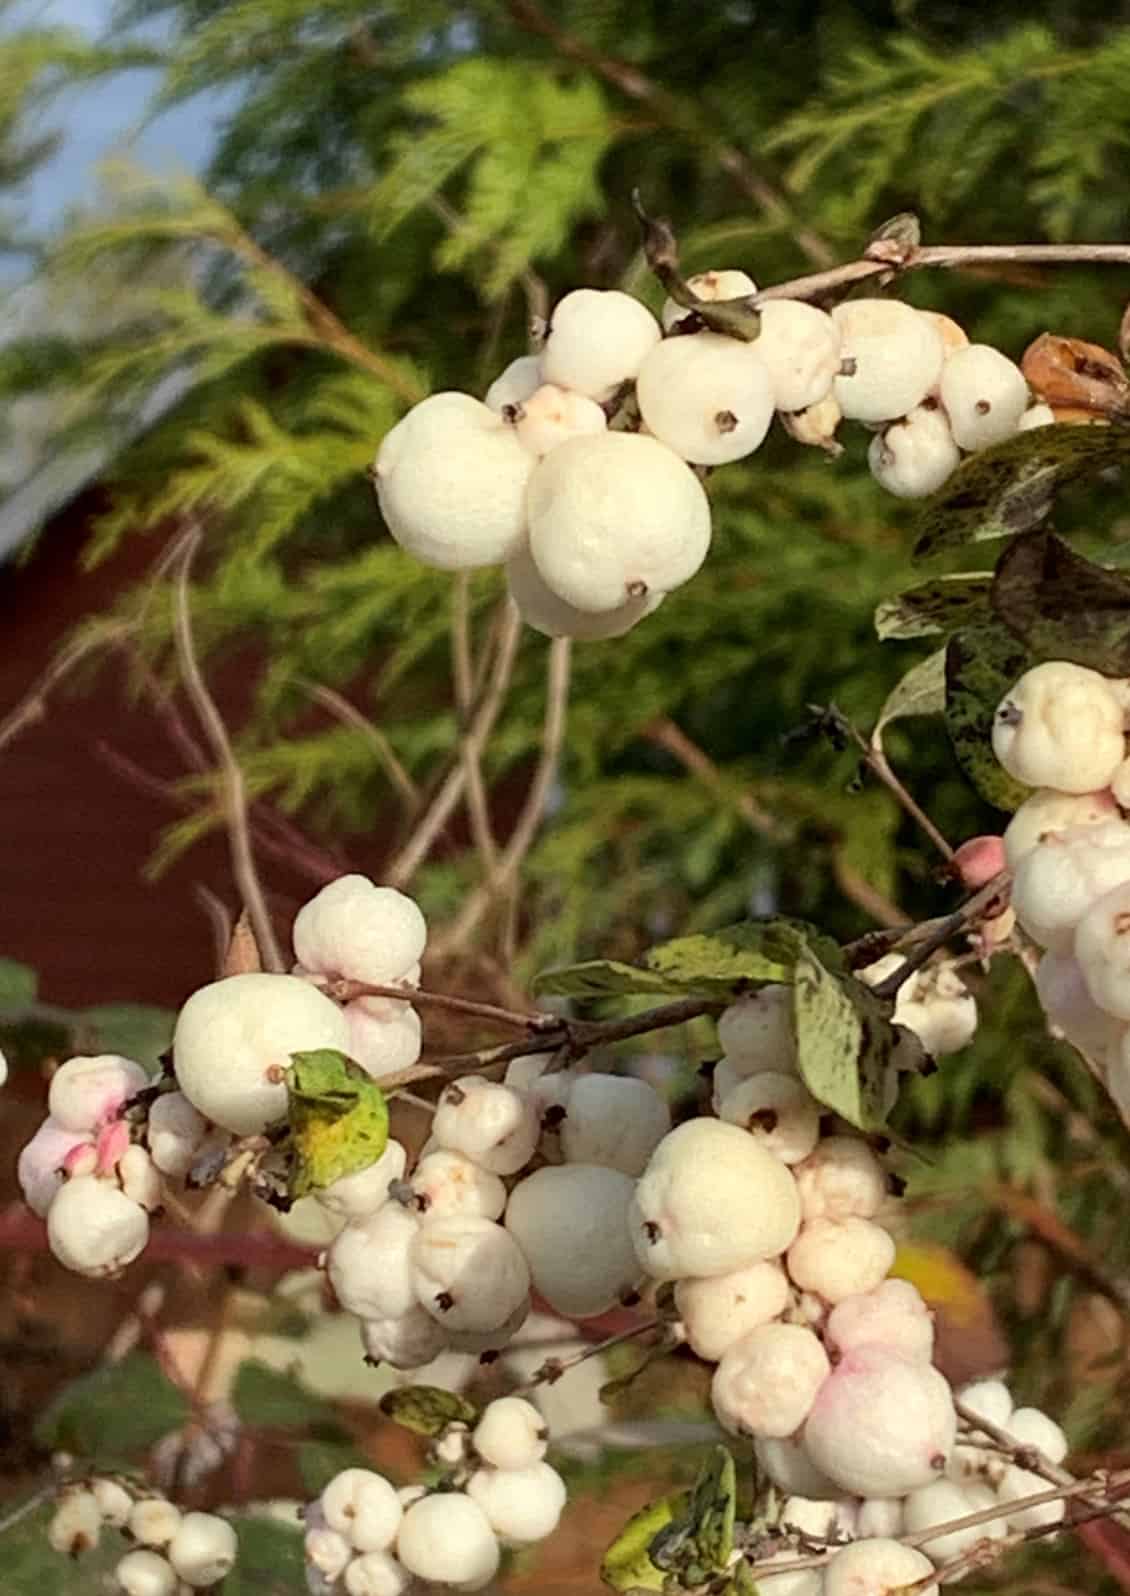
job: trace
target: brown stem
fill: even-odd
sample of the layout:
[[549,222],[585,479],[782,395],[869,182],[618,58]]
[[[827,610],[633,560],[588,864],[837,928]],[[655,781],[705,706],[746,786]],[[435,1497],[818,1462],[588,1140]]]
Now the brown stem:
[[988,1202],[1022,1224],[1075,1274],[1099,1294],[1115,1304],[1125,1314],[1130,1314],[1130,1281],[1109,1274],[1092,1254],[1085,1242],[1050,1209],[1036,1199],[1006,1186],[989,1187],[987,1194]]
[[497,1024],[528,1031],[541,1025],[550,1026],[557,1024],[556,1016],[524,1013],[490,1004],[443,993],[409,987],[371,983],[343,979],[330,981],[322,989],[337,1001],[345,1003],[359,997],[370,996],[386,997],[409,1002],[415,1007],[434,1008],[478,1018]]
[[228,735],[227,729],[203,678],[196,655],[192,629],[189,589],[191,566],[200,541],[200,532],[194,530],[186,537],[175,585],[174,633],[180,669],[185,688],[196,709],[221,771],[224,812],[228,829],[233,871],[243,902],[249,914],[266,970],[281,972],[285,967],[259,878],[251,842],[245,780]]
[[470,578],[468,572],[458,572],[453,584],[451,637],[452,677],[459,729],[459,750],[465,778],[467,805],[473,839],[485,875],[491,880],[497,867],[498,851],[491,823],[490,812],[482,766],[482,746],[468,735],[473,712],[474,667],[471,634]]
[[328,686],[296,678],[296,683],[341,723],[359,731],[373,747],[385,771],[408,808],[413,808],[419,803],[419,794],[415,784],[395,752],[385,734],[344,696]]
[[662,1327],[662,1321],[658,1318],[648,1320],[596,1343],[591,1344],[566,1358],[550,1357],[527,1379],[507,1393],[513,1395],[536,1389],[539,1385],[556,1383],[562,1376],[574,1368],[619,1346]]
[[907,944],[902,965],[873,988],[874,995],[883,999],[893,999],[901,987],[936,951],[979,919],[989,905],[1006,893],[1011,881],[1011,872],[1002,871],[974,894],[954,913],[932,922],[925,934],[915,940],[919,927],[892,945],[899,951]]

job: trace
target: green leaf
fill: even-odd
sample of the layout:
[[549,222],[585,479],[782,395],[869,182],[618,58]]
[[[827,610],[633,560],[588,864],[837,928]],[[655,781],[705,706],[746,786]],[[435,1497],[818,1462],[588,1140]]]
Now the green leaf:
[[1019,676],[1035,662],[1029,651],[1000,623],[963,629],[951,638],[946,648],[946,726],[958,761],[980,795],[999,810],[1014,811],[1029,794],[1029,790],[1009,776],[998,763],[990,745],[993,718],[1000,701]]
[[0,1010],[23,1008],[35,1001],[38,989],[38,979],[35,971],[28,966],[6,958],[0,958]]
[[916,525],[915,558],[927,559],[969,543],[1001,538],[1029,531],[1044,519],[1061,487],[1130,460],[1130,428],[1115,426],[1060,426],[1031,429],[968,458],[921,510]]
[[654,995],[667,993],[673,990],[666,982],[650,971],[613,960],[591,960],[572,965],[543,971],[533,979],[532,988],[535,995],[580,998],[595,998],[626,995]]
[[397,1388],[386,1393],[380,1401],[381,1411],[396,1423],[418,1434],[430,1437],[439,1436],[451,1423],[476,1424],[479,1411],[474,1404],[457,1394],[440,1387],[421,1385]]
[[37,1442],[46,1449],[71,1452],[83,1458],[123,1460],[138,1457],[163,1436],[184,1425],[190,1409],[182,1393],[164,1376],[153,1357],[140,1351],[128,1354],[121,1362],[100,1368],[68,1384],[43,1412],[35,1431]]
[[80,1024],[90,1029],[96,1039],[98,1050],[124,1055],[152,1069],[171,1045],[175,1016],[167,1010],[143,1004],[116,1003],[96,1006],[82,1011],[78,1018]]
[[879,1000],[861,983],[851,977],[832,974],[809,949],[798,959],[793,977],[794,1013],[800,1075],[815,1098],[861,1130],[875,1129],[884,1123],[883,1090],[888,1062],[896,1044],[896,1034]]
[[771,919],[763,921],[742,922],[713,931],[677,938],[651,948],[644,956],[645,965],[669,983],[672,990],[691,991],[719,991],[723,996],[751,985],[788,982],[798,952],[804,947],[805,936],[792,924],[783,920]]
[[247,1424],[275,1429],[294,1429],[321,1433],[326,1439],[337,1439],[345,1434],[331,1406],[307,1391],[293,1378],[255,1359],[246,1359],[238,1367],[231,1401],[239,1417]]
[[898,719],[944,713],[946,703],[945,649],[940,649],[915,665],[903,676],[884,702],[871,736],[872,747],[882,749],[883,734],[888,725]]
[[723,1592],[723,1596],[759,1596],[760,1587],[754,1579],[747,1562],[742,1558],[734,1566],[731,1582]]
[[1049,532],[1022,535],[1011,543],[998,562],[992,586],[992,607],[1004,625],[1040,659],[1068,660],[1112,676],[1130,675],[1130,576],[1092,563]]
[[294,1066],[288,1078],[288,1111],[294,1157],[289,1190],[295,1200],[373,1164],[385,1150],[388,1138],[388,1107],[381,1089],[361,1068],[336,1050],[325,1049],[293,1054]]
[[662,1591],[668,1575],[652,1561],[650,1554],[653,1541],[685,1511],[691,1495],[685,1491],[671,1494],[647,1505],[631,1516],[607,1550],[600,1565],[600,1576],[603,1582],[617,1593],[636,1590]]
[[248,1514],[230,1519],[238,1535],[239,1548],[235,1567],[220,1587],[223,1596],[291,1596],[305,1587],[304,1537],[301,1527],[262,1515]]
[[701,1559],[710,1569],[720,1572],[728,1567],[733,1545],[736,1504],[736,1472],[732,1455],[724,1446],[716,1446],[704,1463],[692,1492],[691,1509],[695,1538]]
[[989,609],[989,593],[992,575],[988,572],[945,575],[884,600],[876,608],[874,622],[879,640],[907,640],[925,636],[948,633],[957,627],[985,617]]

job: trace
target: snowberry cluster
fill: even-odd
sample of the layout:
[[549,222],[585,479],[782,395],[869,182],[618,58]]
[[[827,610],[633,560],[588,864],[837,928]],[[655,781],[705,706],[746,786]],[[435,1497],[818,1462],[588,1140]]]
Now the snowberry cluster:
[[474,1427],[451,1424],[432,1447],[443,1477],[431,1490],[418,1484],[396,1489],[381,1475],[365,1469],[350,1468],[335,1477],[305,1513],[307,1584],[312,1596],[400,1596],[418,1582],[472,1591],[490,1582],[499,1568],[501,1547],[526,1547],[551,1535],[558,1523],[567,1496],[563,1480],[545,1460],[548,1437],[539,1411],[521,1397],[507,1395],[488,1404]]
[[195,1511],[184,1513],[166,1498],[140,1493],[135,1485],[112,1478],[99,1478],[67,1488],[60,1496],[48,1530],[48,1541],[55,1550],[75,1558],[98,1545],[104,1526],[118,1531],[133,1544],[114,1569],[115,1588],[125,1596],[190,1596],[191,1592],[215,1589],[235,1567],[238,1548],[236,1533],[228,1521],[216,1515]]
[[[294,1052],[337,1049],[377,1078],[415,1063],[421,1046],[419,1017],[408,999],[359,995],[339,1003],[320,988],[344,985],[414,986],[427,935],[424,918],[412,898],[351,874],[329,884],[298,912],[293,933],[297,974],[235,974],[202,987],[186,1001],[177,1019],[172,1050],[176,1090],[153,1088],[141,1064],[116,1055],[73,1058],[58,1068],[50,1084],[47,1116],[19,1157],[18,1176],[26,1204],[47,1221],[50,1249],[67,1268],[91,1277],[115,1276],[141,1253],[148,1241],[150,1216],[161,1204],[163,1180],[182,1182],[201,1165],[221,1166],[234,1137],[258,1136],[287,1116],[287,1080]],[[354,1187],[348,1186],[340,1201],[348,1207]],[[387,1175],[379,1189],[382,1202],[387,1195]]]
[[1130,805],[1130,764],[1124,727],[1130,684],[1071,663],[1054,661],[1033,667],[1012,687],[996,711],[992,742],[998,760],[1013,778],[1035,789],[1015,813],[1003,836],[1006,863],[1013,873],[1012,906],[1021,929],[1045,950],[1034,981],[1049,1021],[1103,1070],[1110,1093],[1123,1110],[1130,1110],[1130,826],[1124,810]]
[[[1022,370],[993,347],[972,343],[952,319],[883,298],[852,299],[828,313],[802,301],[779,298],[762,303],[760,333],[752,344],[706,329],[698,316],[668,299],[658,322],[640,302],[621,291],[578,289],[564,296],[552,312],[539,353],[511,361],[480,401],[465,393],[444,391],[421,401],[384,437],[373,472],[382,513],[394,539],[425,564],[451,570],[503,564],[514,600],[528,624],[549,635],[591,639],[621,636],[694,575],[708,555],[711,513],[700,479],[710,468],[749,456],[762,444],[776,413],[796,439],[837,452],[836,431],[842,419],[859,421],[875,432],[868,456],[874,478],[897,497],[920,497],[940,487],[963,455],[1055,418],[1047,405],[1032,405]],[[745,272],[719,269],[689,279],[701,303],[735,299],[757,292]]]

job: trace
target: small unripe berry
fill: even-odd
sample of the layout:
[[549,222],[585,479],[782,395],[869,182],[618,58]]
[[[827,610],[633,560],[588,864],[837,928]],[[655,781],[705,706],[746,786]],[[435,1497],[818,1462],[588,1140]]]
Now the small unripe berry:
[[871,423],[889,421],[907,414],[931,392],[942,369],[944,353],[942,339],[936,328],[915,310],[899,301],[867,298],[844,302],[831,312],[841,336],[841,356],[845,370],[835,379],[833,391],[845,417]]
[[985,885],[1005,869],[1008,863],[1005,841],[1001,835],[986,834],[968,839],[955,850],[951,865],[962,885],[968,890],[975,890]]
[[463,1492],[454,1491],[430,1495],[411,1505],[405,1513],[397,1539],[396,1553],[399,1560],[411,1573],[424,1580],[466,1589],[476,1589],[492,1579],[499,1565],[499,1550],[496,1536],[480,1506]]
[[646,307],[631,296],[616,290],[574,289],[554,306],[541,359],[544,380],[603,402],[611,398],[622,383],[636,377],[647,355],[661,339],[661,328]]
[[547,1449],[547,1437],[544,1418],[533,1404],[516,1395],[496,1399],[487,1405],[472,1435],[473,1446],[484,1462],[496,1468],[510,1470],[527,1468],[543,1460]]
[[670,1130],[670,1112],[660,1095],[648,1082],[630,1077],[596,1073],[577,1078],[569,1093],[566,1118],[561,1128],[561,1146],[568,1162],[609,1167],[634,1177],[641,1174],[656,1146]]
[[784,1251],[798,1231],[800,1213],[796,1185],[789,1170],[738,1127],[698,1118],[676,1128],[659,1144],[637,1186],[631,1208],[633,1242],[642,1267],[656,1280],[725,1274]]
[[1028,386],[1021,369],[991,345],[971,344],[952,354],[946,361],[941,374],[940,395],[956,441],[963,449],[978,450],[1004,440],[1015,432],[1029,402]]
[[632,1178],[622,1171],[594,1165],[568,1164],[536,1170],[512,1189],[504,1221],[528,1262],[534,1286],[556,1312],[572,1318],[587,1318],[608,1310],[638,1285],[642,1271],[633,1243],[629,1215],[635,1187]]
[[804,1220],[826,1219],[871,1218],[879,1212],[887,1197],[887,1183],[885,1171],[873,1152],[861,1138],[852,1136],[831,1136],[823,1139],[808,1158],[793,1168]]
[[495,1331],[527,1303],[531,1277],[524,1255],[511,1234],[498,1223],[476,1216],[454,1214],[421,1223],[412,1248],[411,1259],[416,1299],[437,1322],[451,1332],[483,1333]]
[[637,376],[636,395],[643,421],[652,435],[683,459],[699,465],[718,465],[741,459],[755,451],[764,440],[774,414],[774,397],[769,373],[753,346],[706,330],[693,337],[677,337],[660,342],[646,357]]
[[92,1278],[114,1278],[143,1251],[149,1237],[149,1221],[146,1211],[130,1199],[111,1181],[91,1175],[72,1177],[55,1195],[47,1215],[47,1233],[50,1250],[62,1265],[76,1273]]
[[872,439],[868,452],[868,462],[871,473],[880,486],[896,497],[910,499],[926,497],[937,491],[959,465],[961,457],[945,415],[937,406],[928,403],[916,407],[905,416],[895,420]]
[[1119,819],[1119,808],[1108,790],[1079,794],[1066,794],[1053,789],[1040,789],[1023,802],[1010,821],[1003,838],[1007,867],[1015,871],[1022,859],[1048,837],[1071,829]]
[[225,978],[198,989],[180,1010],[174,1033],[174,1067],[180,1089],[201,1114],[238,1136],[257,1135],[287,1114],[286,1079],[294,1053],[325,1048],[348,1053],[349,1027],[343,1012],[327,997],[301,978],[283,974],[249,973]]
[[462,1154],[491,1173],[502,1176],[515,1174],[525,1166],[535,1151],[540,1131],[538,1115],[529,1100],[513,1088],[472,1075],[459,1078],[445,1088],[439,1099],[433,1121],[432,1134],[440,1146]]
[[737,1342],[723,1355],[710,1386],[713,1411],[724,1428],[737,1435],[785,1438],[795,1433],[806,1419],[820,1389],[830,1373],[829,1359],[818,1337],[811,1330],[795,1325],[772,1323],[759,1326]]
[[114,1570],[114,1578],[123,1596],[175,1596],[178,1584],[177,1575],[164,1557],[148,1549],[137,1549],[127,1552],[119,1561]]
[[118,1163],[118,1177],[124,1194],[149,1212],[153,1212],[161,1205],[162,1193],[160,1175],[147,1149],[137,1144],[127,1146]]
[[504,1545],[518,1546],[546,1539],[556,1528],[566,1502],[566,1487],[560,1475],[547,1463],[540,1461],[527,1467],[515,1470],[483,1469],[476,1472],[468,1483],[467,1493],[482,1509],[493,1529]]
[[188,1512],[183,1518],[168,1548],[168,1560],[180,1579],[194,1589],[210,1587],[224,1578],[235,1566],[238,1550],[236,1531],[228,1521],[216,1515],[203,1512]]
[[141,1065],[118,1055],[109,1054],[87,1057],[76,1057],[61,1065],[52,1077],[48,1095],[48,1108],[51,1119],[65,1130],[84,1133],[92,1132],[117,1116],[125,1102],[148,1084],[148,1075]]
[[[745,272],[737,269],[719,269],[696,274],[687,279],[687,286],[698,299],[711,303],[731,299],[737,299],[757,292],[757,284]],[[675,300],[667,298],[662,306],[661,319],[664,330],[669,332],[678,324],[690,320],[695,312],[677,304]]]
[[716,1362],[735,1344],[760,1325],[774,1320],[784,1311],[789,1299],[789,1281],[779,1263],[774,1260],[763,1260],[731,1273],[715,1277],[679,1279],[675,1285],[675,1303],[688,1343],[696,1354],[707,1361]]
[[823,1596],[891,1596],[905,1587],[914,1587],[917,1596],[938,1596],[938,1586],[934,1584],[920,1588],[919,1582],[933,1572],[934,1565],[924,1553],[892,1539],[873,1538],[858,1541],[836,1552],[824,1568]]
[[719,1111],[720,1119],[743,1128],[766,1150],[786,1164],[797,1164],[812,1152],[819,1140],[821,1107],[795,1076],[766,1071],[754,1075],[738,1083],[722,1100]]
[[805,1222],[787,1253],[787,1266],[790,1277],[797,1286],[835,1304],[849,1297],[872,1291],[884,1280],[894,1262],[896,1247],[889,1232],[870,1221],[853,1216],[842,1220],[818,1219]]
[[933,1481],[943,1474],[956,1433],[956,1417],[949,1385],[936,1369],[883,1347],[858,1347],[843,1358],[819,1392],[804,1429],[804,1444],[814,1463],[844,1491],[861,1496],[896,1497]]
[[555,594],[577,609],[599,612],[615,611],[632,599],[666,593],[688,581],[704,562],[711,539],[710,507],[700,481],[682,459],[654,437],[610,431],[599,436],[571,439],[538,462],[531,478],[528,497],[530,552],[545,583]]
[[1069,662],[1049,661],[1029,669],[1003,698],[995,713],[992,734],[993,751],[1005,770],[1017,780],[1033,787],[1053,788],[1065,793],[1084,794],[1107,787],[1125,754],[1122,705],[1116,691],[1100,673]]
[[415,406],[384,436],[375,461],[374,474],[378,499],[386,524],[396,541],[423,564],[446,570],[469,569],[503,562],[520,549],[526,533],[526,489],[536,460],[521,444],[512,427],[485,405],[464,393],[445,392],[432,395]]

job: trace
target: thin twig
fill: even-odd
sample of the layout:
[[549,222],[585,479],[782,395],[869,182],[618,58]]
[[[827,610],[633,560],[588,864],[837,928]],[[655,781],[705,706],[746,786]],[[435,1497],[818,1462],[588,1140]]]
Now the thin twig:
[[717,764],[670,717],[662,716],[647,725],[642,734],[646,740],[670,754],[691,774],[736,810],[756,833],[769,838],[780,837],[784,834],[781,826],[757,801],[749,791],[733,792]]
[[559,1017],[549,1014],[526,1013],[448,994],[410,987],[371,983],[343,979],[326,982],[321,988],[336,1001],[346,1003],[360,997],[372,996],[393,998],[423,1008],[429,1007],[479,1018],[497,1024],[528,1031],[541,1025],[556,1026]]
[[832,739],[846,738],[859,750],[862,762],[890,792],[904,812],[912,819],[947,862],[954,858],[954,850],[936,825],[916,801],[892,769],[881,745],[874,736],[869,741],[850,719],[833,704],[824,709],[813,709],[820,716],[819,725],[826,727]]
[[521,812],[494,871],[467,899],[452,925],[439,940],[439,950],[449,955],[459,950],[481,921],[491,905],[514,881],[542,821],[551,786],[556,777],[566,724],[571,662],[571,639],[557,638],[550,644],[545,713],[539,762]]
[[469,735],[474,710],[473,701],[474,668],[471,635],[470,577],[469,572],[458,572],[452,587],[452,612],[451,635],[452,677],[459,729],[459,750],[465,776],[467,806],[473,840],[488,880],[497,869],[498,851],[492,828],[488,801],[482,766],[482,746]]
[[[426,859],[443,831],[463,794],[466,779],[465,758],[459,758],[452,766],[407,841],[383,873],[385,883],[403,890]],[[465,738],[481,749],[488,741],[505,700],[512,676],[523,626],[517,607],[507,598],[503,603],[503,613],[493,668]]]
[[47,713],[49,696],[85,659],[102,648],[112,646],[131,630],[129,623],[107,622],[85,632],[65,645],[10,712],[0,722],[0,751],[27,728],[42,721]]
[[419,801],[419,791],[385,734],[346,698],[330,687],[295,677],[295,684],[305,691],[340,722],[360,732],[373,747],[387,775],[408,807],[415,808]]
[[572,1369],[595,1357],[602,1355],[616,1347],[636,1339],[643,1335],[662,1328],[662,1320],[655,1318],[613,1335],[602,1341],[585,1346],[576,1353],[564,1358],[550,1356],[531,1376],[507,1393],[511,1395],[530,1391],[543,1384],[553,1385]]
[[231,940],[234,921],[232,914],[216,893],[201,883],[195,883],[193,889],[193,894],[208,919],[212,935],[215,955],[214,966],[218,977],[224,973],[224,963]]
[[828,265],[833,257],[830,247],[812,228],[796,221],[791,201],[741,148],[720,136],[711,126],[709,112],[704,114],[693,101],[680,100],[633,65],[606,54],[561,27],[532,0],[507,0],[507,10],[520,27],[549,41],[560,54],[584,66],[632,100],[647,107],[658,121],[704,144],[742,193],[763,211],[772,224],[789,233],[809,260],[818,265]]
[[894,942],[891,946],[904,954],[902,965],[874,987],[873,992],[878,998],[891,999],[916,970],[922,967],[939,948],[981,918],[986,908],[1006,895],[1011,881],[1011,872],[1002,871],[971,896],[954,913],[929,923],[929,928],[916,927],[904,937]]
[[179,665],[185,688],[197,711],[220,768],[222,779],[222,795],[235,880],[249,914],[266,970],[281,972],[285,967],[259,879],[251,843],[244,775],[233,750],[225,725],[207,687],[196,656],[192,630],[189,588],[191,565],[201,537],[197,530],[186,539],[175,586],[175,638]]

